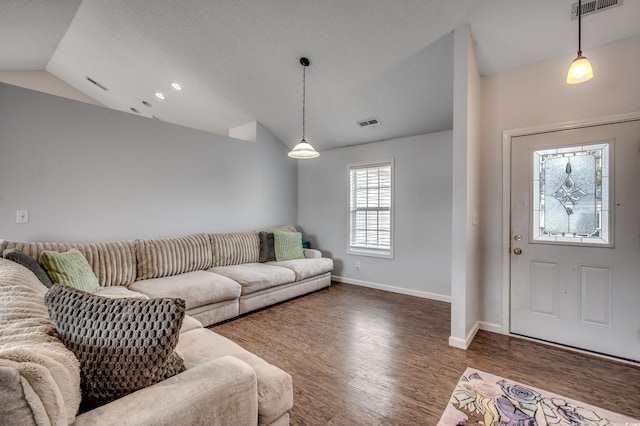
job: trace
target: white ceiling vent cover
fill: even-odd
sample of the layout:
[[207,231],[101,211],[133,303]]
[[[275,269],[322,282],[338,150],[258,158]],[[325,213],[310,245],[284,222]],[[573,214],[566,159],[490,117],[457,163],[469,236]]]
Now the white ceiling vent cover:
[[367,120],[358,121],[357,124],[361,127],[375,126],[381,124],[380,120],[379,119],[374,117],[375,118],[365,119]]
[[[614,7],[620,6],[623,4],[623,0],[588,0],[582,2],[582,11],[581,15],[585,16],[607,10]],[[578,18],[578,2],[572,4],[571,9],[571,20],[574,20]]]

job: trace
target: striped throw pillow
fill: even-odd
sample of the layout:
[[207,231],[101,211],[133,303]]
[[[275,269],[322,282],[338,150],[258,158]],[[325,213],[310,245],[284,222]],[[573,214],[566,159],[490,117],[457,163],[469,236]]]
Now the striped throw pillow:
[[135,241],[137,261],[137,279],[141,280],[176,275],[192,271],[208,269],[212,262],[212,254],[211,243],[207,234],[201,233],[183,237],[151,240],[139,239]]

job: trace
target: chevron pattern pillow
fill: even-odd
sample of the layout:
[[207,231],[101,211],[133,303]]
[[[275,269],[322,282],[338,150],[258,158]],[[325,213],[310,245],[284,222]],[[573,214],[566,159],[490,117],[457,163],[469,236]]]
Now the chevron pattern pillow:
[[65,346],[74,353],[81,365],[81,385],[84,409],[91,409],[117,399],[135,391],[166,379],[185,370],[183,358],[174,350],[177,343],[185,312],[185,302],[181,299],[115,299],[105,298],[62,285],[55,285],[45,294],[45,301],[50,315]]

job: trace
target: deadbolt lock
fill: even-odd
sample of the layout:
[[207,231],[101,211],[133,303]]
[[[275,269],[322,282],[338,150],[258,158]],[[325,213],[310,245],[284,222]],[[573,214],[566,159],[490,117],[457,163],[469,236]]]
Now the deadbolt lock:
[[514,240],[518,241],[522,240],[522,236],[519,234],[517,234],[514,236]]

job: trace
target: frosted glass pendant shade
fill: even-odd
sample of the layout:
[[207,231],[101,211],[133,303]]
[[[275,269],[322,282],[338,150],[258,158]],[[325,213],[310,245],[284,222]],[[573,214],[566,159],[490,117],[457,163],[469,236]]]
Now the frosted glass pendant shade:
[[314,149],[312,145],[309,144],[306,140],[302,139],[288,154],[289,157],[297,159],[310,159],[318,157],[320,155],[319,152]]
[[567,84],[578,84],[590,80],[593,76],[593,70],[591,65],[587,58],[578,53],[577,58],[572,62],[567,75]]

